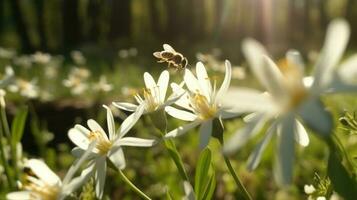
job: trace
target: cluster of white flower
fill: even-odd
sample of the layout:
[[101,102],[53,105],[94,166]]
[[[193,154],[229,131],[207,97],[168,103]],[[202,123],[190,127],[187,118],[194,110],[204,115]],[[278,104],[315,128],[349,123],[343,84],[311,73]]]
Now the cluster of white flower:
[[[263,46],[253,39],[246,39],[243,43],[243,51],[250,65],[251,70],[267,91],[263,92],[248,88],[229,88],[232,76],[232,68],[229,61],[225,61],[225,78],[217,89],[217,80],[210,79],[203,63],[197,62],[195,70],[195,74],[188,69],[184,69],[183,83],[170,83],[173,93],[167,96],[167,89],[169,85],[170,74],[166,70],[162,72],[157,82],[148,72],[144,74],[145,89],[139,94],[134,95],[137,104],[125,102],[112,102],[118,108],[132,113],[122,123],[120,127],[116,129],[113,115],[109,107],[104,106],[107,112],[107,132],[95,121],[91,119],[87,121],[88,128],[78,125],[68,131],[68,135],[71,141],[78,146],[71,151],[80,161],[71,168],[63,182],[38,160],[29,160],[29,166],[37,177],[28,176],[28,183],[22,187],[28,192],[8,194],[9,199],[22,199],[23,195],[34,197],[38,199],[61,199],[79,186],[84,181],[93,175],[96,184],[95,189],[97,197],[102,198],[108,164],[113,165],[120,171],[126,167],[122,146],[150,147],[161,141],[178,137],[199,126],[200,149],[206,147],[209,143],[214,127],[214,121],[219,121],[223,129],[223,120],[247,114],[245,118],[246,125],[235,133],[233,137],[224,142],[223,153],[230,154],[241,148],[247,141],[258,133],[266,123],[270,124],[264,138],[257,146],[248,160],[248,167],[251,171],[256,168],[269,141],[276,135],[277,145],[274,173],[277,183],[282,186],[287,185],[292,182],[295,150],[294,140],[302,146],[308,146],[309,138],[304,126],[305,125],[322,137],[330,137],[333,127],[332,117],[320,99],[323,94],[343,92],[357,92],[357,85],[353,83],[353,79],[356,75],[357,56],[353,56],[338,67],[338,63],[344,52],[349,36],[349,25],[343,20],[339,19],[332,22],[329,26],[324,46],[317,62],[312,76],[305,77],[305,66],[299,53],[293,49],[287,52],[285,65],[276,65],[269,57]],[[161,127],[157,126],[164,134],[162,139],[145,139],[133,137],[125,137],[142,115],[155,113],[161,115],[160,121],[156,118],[151,118],[154,124],[163,124],[162,119],[166,120],[166,114],[189,123],[166,132],[167,126]],[[78,178],[72,179],[74,173],[84,161],[88,160],[86,168]],[[185,183],[186,190],[190,190],[190,185]],[[84,72],[85,77],[90,76]]]

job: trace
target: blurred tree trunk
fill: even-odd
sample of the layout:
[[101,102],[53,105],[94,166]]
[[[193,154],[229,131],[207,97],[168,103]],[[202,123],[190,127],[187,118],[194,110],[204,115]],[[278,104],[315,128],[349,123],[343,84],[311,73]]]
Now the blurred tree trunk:
[[33,46],[32,46],[28,32],[27,24],[25,23],[23,14],[22,14],[20,6],[20,1],[18,0],[9,0],[12,12],[16,27],[17,33],[18,33],[20,38],[22,51],[28,53],[33,51]]
[[4,11],[5,13],[4,4],[4,0],[0,0],[0,35],[1,35],[4,29],[4,20],[5,16]]
[[113,39],[124,38],[130,38],[131,34],[131,22],[132,24],[131,15],[131,1],[129,0],[113,0],[111,8],[112,8],[111,12],[110,23],[110,30],[109,37]]
[[37,0],[35,1],[36,7],[37,27],[39,35],[40,43],[40,50],[45,51],[47,51],[47,44],[46,33],[44,13],[44,0]]
[[89,0],[88,5],[88,16],[87,16],[89,20],[89,28],[88,39],[91,41],[98,41],[100,34],[100,18],[99,20],[100,12],[100,4],[99,0]]
[[195,33],[195,38],[202,38],[206,36],[205,27],[205,21],[206,23],[205,17],[205,13],[204,6],[203,6],[205,2],[204,0],[193,0],[194,4],[193,9],[195,9],[194,15],[194,19],[192,19],[192,21],[187,23],[194,23],[194,26],[192,31]]
[[65,50],[76,46],[80,43],[81,35],[81,28],[79,20],[78,8],[79,4],[79,0],[63,0],[62,8],[63,26],[63,42],[64,48]]
[[166,35],[166,38],[170,40],[177,38],[178,35],[180,35],[180,29],[181,29],[179,21],[180,20],[179,13],[179,1],[165,0],[165,5],[167,13]]
[[159,14],[159,9],[158,5],[157,0],[150,0],[149,2],[151,22],[151,28],[153,32],[154,35],[158,38],[160,38],[162,35],[162,26]]

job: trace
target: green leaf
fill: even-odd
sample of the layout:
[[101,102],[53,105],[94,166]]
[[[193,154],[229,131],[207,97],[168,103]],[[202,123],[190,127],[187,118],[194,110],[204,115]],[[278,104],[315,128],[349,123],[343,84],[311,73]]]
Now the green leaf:
[[171,140],[165,140],[164,143],[168,151],[168,152],[175,163],[176,166],[180,174],[180,175],[183,179],[188,181],[189,179],[187,175],[186,171],[182,162],[182,160],[179,154],[173,141]]
[[172,200],[173,199],[170,193],[169,194],[169,190],[167,190],[166,193],[166,199],[168,200]]
[[357,185],[356,181],[352,178],[346,169],[342,164],[341,162],[342,160],[338,158],[338,156],[335,151],[330,151],[330,153],[328,161],[328,175],[336,192],[347,200],[353,200],[357,195]]
[[212,199],[212,197],[214,193],[216,185],[215,169],[214,171],[213,166],[211,166],[210,171],[212,171],[212,175],[210,177],[209,181],[205,190],[205,192],[202,199]]
[[23,135],[25,125],[28,112],[28,108],[26,107],[22,107],[17,113],[12,123],[11,132],[12,136],[11,138],[11,142],[12,146],[16,146],[16,144],[20,142]]
[[209,180],[209,171],[211,163],[211,152],[209,148],[205,148],[201,153],[196,167],[195,182],[195,193],[197,197],[197,199],[202,199],[203,195],[204,196],[206,185],[208,184]]

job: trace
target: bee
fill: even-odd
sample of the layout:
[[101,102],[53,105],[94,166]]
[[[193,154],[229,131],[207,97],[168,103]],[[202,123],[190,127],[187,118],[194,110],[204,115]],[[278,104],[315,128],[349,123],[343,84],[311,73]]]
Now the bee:
[[164,50],[159,52],[154,52],[153,55],[157,58],[159,63],[162,63],[167,62],[168,64],[168,68],[174,68],[177,70],[181,70],[185,68],[187,66],[188,62],[186,57],[185,57],[180,53],[175,51],[170,45],[166,44],[163,45]]

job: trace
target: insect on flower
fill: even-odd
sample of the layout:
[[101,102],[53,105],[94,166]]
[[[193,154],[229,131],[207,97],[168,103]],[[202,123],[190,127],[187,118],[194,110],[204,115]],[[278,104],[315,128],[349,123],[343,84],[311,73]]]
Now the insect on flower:
[[153,53],[154,57],[158,58],[159,59],[158,62],[161,63],[167,62],[168,64],[168,68],[175,68],[176,70],[180,70],[184,69],[187,65],[188,62],[186,57],[185,57],[180,53],[175,51],[170,45],[166,44],[163,45],[164,51],[156,52]]

